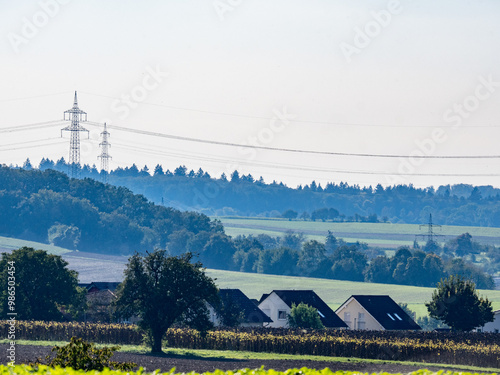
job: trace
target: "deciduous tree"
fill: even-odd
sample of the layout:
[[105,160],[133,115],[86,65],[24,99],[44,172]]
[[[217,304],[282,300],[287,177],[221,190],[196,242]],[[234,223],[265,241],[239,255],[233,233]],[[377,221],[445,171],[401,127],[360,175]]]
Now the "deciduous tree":
[[491,302],[486,298],[480,297],[476,291],[475,284],[471,281],[458,276],[451,275],[446,279],[441,280],[438,284],[437,288],[433,293],[431,301],[425,304],[429,313],[432,318],[438,319],[450,326],[453,330],[462,331],[470,331],[475,328],[483,326],[485,323],[493,321],[494,317],[492,310]]
[[123,317],[137,316],[141,319],[138,325],[148,333],[152,341],[152,352],[161,352],[161,345],[162,339],[168,328],[176,322],[183,322],[190,326],[203,330],[209,327],[208,313],[206,302],[216,305],[218,298],[218,291],[213,280],[206,275],[201,263],[191,263],[192,255],[188,253],[176,257],[166,256],[165,250],[157,250],[144,256],[137,253],[130,258],[125,271],[125,278],[118,288],[116,301],[117,315]]
[[301,302],[299,305],[292,304],[292,307],[290,313],[287,317],[289,328],[302,328],[321,329],[325,328],[323,324],[318,313],[317,309]]
[[[50,254],[42,250],[34,250],[33,248],[23,247],[9,254],[3,253],[0,262],[0,306],[2,316],[6,316],[8,312],[17,312],[17,319],[28,320],[42,320],[46,321],[63,319],[63,315],[60,310],[60,306],[66,306],[68,311],[70,305],[75,302],[79,294],[77,290],[77,272],[67,268],[68,263],[59,256]],[[10,306],[14,309],[9,309],[9,295],[15,297],[15,305]]]

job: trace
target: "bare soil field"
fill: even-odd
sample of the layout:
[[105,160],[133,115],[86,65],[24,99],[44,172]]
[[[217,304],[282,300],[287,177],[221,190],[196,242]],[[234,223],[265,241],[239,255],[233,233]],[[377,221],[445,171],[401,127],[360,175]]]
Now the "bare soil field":
[[[201,373],[218,369],[223,370],[236,370],[244,368],[259,368],[263,366],[267,369],[272,369],[283,371],[288,369],[305,367],[317,369],[323,369],[327,367],[335,371],[340,370],[370,373],[378,372],[401,373],[406,373],[424,368],[436,371],[443,369],[438,367],[431,367],[424,364],[420,366],[406,365],[394,363],[346,362],[326,362],[307,360],[273,360],[206,358],[195,356],[157,355],[119,352],[114,355],[112,360],[122,362],[134,362],[147,371],[151,372],[157,369],[166,372],[175,367],[177,372],[186,372],[195,371]],[[38,358],[42,358],[51,353],[51,348],[47,346],[20,345],[16,346],[16,364],[33,362]],[[7,344],[0,344],[0,351],[6,354]],[[2,358],[0,363],[7,364],[7,358]],[[449,367],[445,370],[454,370]],[[456,368],[455,371],[463,371]]]

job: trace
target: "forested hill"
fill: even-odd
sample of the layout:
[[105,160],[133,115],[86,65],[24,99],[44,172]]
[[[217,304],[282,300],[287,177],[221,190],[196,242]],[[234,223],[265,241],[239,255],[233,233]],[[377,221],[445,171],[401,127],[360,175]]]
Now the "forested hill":
[[128,188],[106,185],[91,179],[69,179],[66,174],[52,170],[33,170],[13,169],[1,165],[0,170],[0,235],[44,242],[50,242],[63,247],[95,252],[126,255],[136,251],[152,250],[156,247],[165,247],[171,234],[181,232],[193,235],[201,234],[208,240],[213,235],[223,235],[223,227],[217,222],[200,213],[180,211],[153,204],[141,195],[133,194]]
[[[363,187],[346,183],[330,183],[325,186],[312,182],[308,185],[291,188],[281,183],[266,183],[260,178],[241,174],[235,171],[229,176],[213,177],[201,169],[188,171],[185,166],[180,166],[172,172],[166,171],[158,164],[152,171],[146,166],[140,169],[135,165],[125,168],[117,168],[109,174],[109,182],[114,185],[127,187],[135,193],[142,194],[151,201],[184,210],[194,210],[208,215],[225,216],[233,215],[250,216],[278,216],[287,210],[295,210],[300,217],[309,218],[315,210],[333,208],[341,214],[334,220],[361,220],[362,217],[375,216],[381,221],[389,221],[393,223],[426,223],[431,212],[435,223],[446,225],[477,226],[489,226],[500,227],[500,190],[489,186],[473,186],[464,184],[421,189],[410,185]],[[44,158],[38,167],[42,170],[53,169],[66,172],[68,167],[63,158],[56,162]],[[101,176],[95,167],[84,165],[81,171],[83,177],[90,177],[99,180]],[[23,167],[33,168],[28,160]]]

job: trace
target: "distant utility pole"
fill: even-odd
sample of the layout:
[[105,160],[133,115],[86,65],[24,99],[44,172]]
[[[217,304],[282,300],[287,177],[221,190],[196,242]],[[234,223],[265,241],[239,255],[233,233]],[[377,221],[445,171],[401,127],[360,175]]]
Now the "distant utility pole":
[[87,121],[87,113],[79,109],[77,99],[77,93],[75,90],[74,103],[72,108],[64,112],[64,120],[68,120],[72,123],[61,130],[61,138],[63,131],[70,131],[70,137],[69,166],[68,174],[73,178],[79,177],[80,173],[80,132],[85,131],[89,134],[88,130],[79,125],[79,121],[83,122]]
[[442,226],[440,225],[434,224],[432,221],[432,214],[429,214],[429,220],[428,224],[421,224],[418,229],[422,229],[422,227],[427,227],[427,233],[423,234],[417,234],[416,237],[421,237],[428,240],[425,242],[436,242],[436,238],[438,237],[442,237],[442,235],[437,234],[434,232],[434,228],[439,228]]
[[101,154],[97,157],[101,159],[101,177],[103,183],[107,183],[108,179],[109,169],[109,160],[112,157],[109,155],[108,148],[112,145],[107,141],[110,134],[107,130],[107,126],[105,122],[103,132],[100,133],[102,140],[99,145],[101,148]]

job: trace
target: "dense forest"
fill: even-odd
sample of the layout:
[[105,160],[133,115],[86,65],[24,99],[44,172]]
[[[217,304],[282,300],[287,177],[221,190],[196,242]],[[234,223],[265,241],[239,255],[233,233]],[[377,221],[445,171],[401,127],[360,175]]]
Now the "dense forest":
[[[277,182],[267,183],[261,178],[257,178],[234,171],[230,176],[223,175],[215,179],[200,168],[196,171],[180,166],[173,171],[165,170],[158,164],[152,171],[146,166],[139,169],[136,165],[125,168],[118,168],[110,172],[107,180],[113,185],[124,186],[156,203],[184,210],[194,210],[208,215],[227,216],[231,215],[252,216],[279,216],[285,211],[290,209],[296,211],[300,218],[308,219],[314,210],[333,207],[344,215],[338,220],[354,220],[375,215],[383,221],[395,223],[426,223],[431,212],[436,223],[446,225],[479,226],[493,226],[500,227],[500,190],[489,186],[476,187],[468,185],[441,186],[437,188],[416,188],[410,185],[362,187],[345,183],[329,183],[324,186],[313,181],[308,185],[292,188]],[[56,162],[44,158],[38,167],[42,170],[51,169],[67,172],[68,167],[63,158]],[[82,177],[90,177],[98,180],[102,177],[97,168],[84,165],[81,170]],[[23,167],[28,169],[32,167],[28,160]]]
[[[203,214],[189,211],[183,212],[152,203],[143,196],[134,194],[125,187],[117,187],[90,179],[70,179],[66,174],[50,169],[43,171],[36,169],[18,169],[1,166],[0,171],[0,235],[53,243],[67,248],[101,253],[129,255],[134,251],[148,251],[157,247],[164,248],[172,255],[179,255],[188,251],[194,253],[204,266],[211,268],[274,274],[424,286],[433,286],[440,278],[450,274],[460,274],[473,279],[480,288],[490,288],[494,286],[492,278],[473,263],[477,254],[481,259],[488,259],[488,272],[495,273],[500,261],[496,247],[479,245],[466,233],[447,243],[442,247],[432,242],[427,243],[424,248],[401,248],[390,258],[384,252],[361,243],[347,243],[329,233],[324,243],[313,240],[307,241],[303,235],[291,232],[282,237],[272,237],[265,235],[232,238],[226,235],[221,224]],[[338,211],[326,209],[325,213],[338,216]]]
[[156,247],[165,247],[170,234],[180,230],[196,235],[202,232],[212,236],[224,232],[220,223],[200,213],[180,211],[153,204],[143,196],[134,194],[126,188],[106,185],[91,179],[70,179],[66,174],[50,169],[45,171],[16,169],[0,166],[0,235],[50,243],[71,249],[112,254],[129,254],[135,251],[151,250]]

